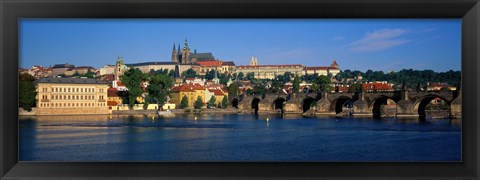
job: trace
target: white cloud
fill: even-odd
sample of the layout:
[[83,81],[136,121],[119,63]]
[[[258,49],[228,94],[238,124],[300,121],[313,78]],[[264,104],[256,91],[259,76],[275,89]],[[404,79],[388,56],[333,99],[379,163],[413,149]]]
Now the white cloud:
[[342,36],[335,36],[330,38],[330,39],[334,41],[340,41],[346,38]]
[[362,38],[347,45],[350,51],[359,52],[372,52],[379,51],[398,46],[408,43],[410,40],[401,39],[401,35],[402,36],[409,32],[408,30],[404,29],[383,29],[379,30],[376,30],[372,32],[367,32]]

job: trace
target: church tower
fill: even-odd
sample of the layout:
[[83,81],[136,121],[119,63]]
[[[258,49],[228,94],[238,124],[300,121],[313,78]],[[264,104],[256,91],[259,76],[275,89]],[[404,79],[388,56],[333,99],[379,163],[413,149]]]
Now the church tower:
[[258,61],[256,57],[253,56],[251,57],[250,66],[257,66],[258,65]]
[[115,67],[114,71],[115,81],[119,81],[120,80],[119,76],[123,75],[124,71],[125,71],[124,66],[125,66],[123,60],[124,59],[120,56],[118,56]]
[[180,62],[178,60],[178,54],[175,48],[175,44],[174,42],[173,47],[171,61],[175,63],[176,63]]
[[338,65],[336,61],[337,60],[333,60],[332,65],[331,63],[331,67],[338,68]]
[[192,63],[190,61],[190,49],[188,45],[187,39],[185,39],[184,46],[182,50],[182,57],[181,55],[182,64]]

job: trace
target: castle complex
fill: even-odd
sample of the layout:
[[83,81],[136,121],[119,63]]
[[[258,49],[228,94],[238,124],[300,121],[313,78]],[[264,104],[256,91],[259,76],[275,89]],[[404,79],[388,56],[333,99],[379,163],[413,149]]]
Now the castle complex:
[[197,53],[195,49],[193,53],[191,53],[190,48],[188,45],[188,43],[187,39],[185,39],[184,46],[181,50],[180,48],[180,44],[179,43],[177,51],[175,48],[175,43],[173,46],[171,61],[172,62],[182,64],[192,64],[198,62],[196,61],[209,60],[213,60],[215,59],[212,53]]

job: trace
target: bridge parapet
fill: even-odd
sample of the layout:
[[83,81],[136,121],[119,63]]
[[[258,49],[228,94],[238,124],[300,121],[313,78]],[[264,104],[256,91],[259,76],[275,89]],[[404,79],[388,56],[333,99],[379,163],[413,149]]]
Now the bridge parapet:
[[347,97],[351,99],[353,99],[353,96],[356,94],[354,93],[328,93],[325,95],[330,102],[334,102],[337,99],[341,97]]
[[426,92],[408,91],[408,98],[414,102],[422,99],[426,97],[430,97],[434,96],[439,97],[443,99],[448,102],[450,102],[453,100],[454,96],[454,92],[452,91],[438,91]]

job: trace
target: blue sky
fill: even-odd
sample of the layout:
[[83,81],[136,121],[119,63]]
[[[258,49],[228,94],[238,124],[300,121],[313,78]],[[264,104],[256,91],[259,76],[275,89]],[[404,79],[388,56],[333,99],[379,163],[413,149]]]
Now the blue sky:
[[200,20],[188,19],[40,19],[21,19],[20,24],[20,67],[26,68],[35,65],[48,66],[63,63],[70,63],[79,66],[89,65],[98,68],[108,64],[114,64],[117,57],[121,55],[126,63],[157,61],[170,61],[173,43],[182,45],[186,37],[192,52],[194,48],[199,52],[212,52],[217,60],[232,60],[238,65],[248,65],[251,56],[256,56],[260,64],[301,64],[309,66],[328,66],[335,58],[342,70],[348,69],[365,71],[369,69],[387,71],[412,68],[420,70],[429,69],[439,72],[461,69],[461,19],[310,19],[285,19],[281,20],[265,19],[206,19]]

